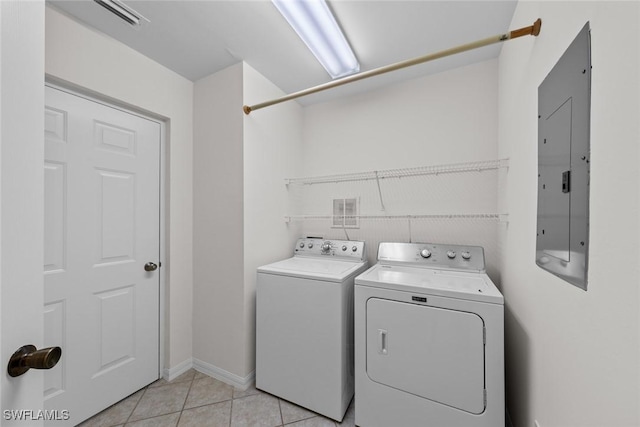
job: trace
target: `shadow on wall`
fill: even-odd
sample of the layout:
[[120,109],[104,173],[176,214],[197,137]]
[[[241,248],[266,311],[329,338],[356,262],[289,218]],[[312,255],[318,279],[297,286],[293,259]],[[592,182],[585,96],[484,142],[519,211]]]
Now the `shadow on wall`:
[[505,300],[505,354],[512,357],[505,357],[506,381],[506,407],[514,426],[527,426],[532,424],[531,414],[528,412],[529,406],[531,382],[530,373],[531,354],[529,337],[521,322],[511,309],[506,298]]

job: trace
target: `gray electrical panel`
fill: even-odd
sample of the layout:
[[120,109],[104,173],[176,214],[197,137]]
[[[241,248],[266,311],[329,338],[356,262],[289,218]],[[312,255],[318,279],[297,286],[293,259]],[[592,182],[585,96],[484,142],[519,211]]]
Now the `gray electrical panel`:
[[542,268],[586,291],[587,287],[589,220],[590,120],[591,64],[590,51],[590,29],[588,22],[538,88],[538,192],[536,264]]

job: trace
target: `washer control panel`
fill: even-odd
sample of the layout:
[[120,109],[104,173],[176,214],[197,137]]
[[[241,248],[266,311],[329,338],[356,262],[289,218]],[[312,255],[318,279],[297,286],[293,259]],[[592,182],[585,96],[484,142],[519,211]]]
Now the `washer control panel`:
[[398,243],[384,242],[379,244],[378,255],[378,261],[385,263],[403,264],[403,263],[441,269],[484,272],[485,266],[484,251],[482,247],[476,246],[453,245],[425,243]]
[[365,256],[365,242],[361,241],[352,241],[334,240],[314,238],[301,238],[297,240],[295,247],[294,255],[317,256],[325,256],[343,258],[350,260],[363,261]]

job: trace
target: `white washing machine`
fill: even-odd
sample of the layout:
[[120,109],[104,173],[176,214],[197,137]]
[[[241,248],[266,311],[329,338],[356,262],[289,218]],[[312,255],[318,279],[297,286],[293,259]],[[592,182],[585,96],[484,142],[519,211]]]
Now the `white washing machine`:
[[354,393],[353,300],[354,278],[368,267],[365,257],[365,243],[358,241],[335,241],[307,238],[297,240],[294,257],[258,268],[257,277],[256,314],[256,388],[260,389],[335,420],[342,420]]
[[423,426],[446,427],[501,427],[505,425],[504,389],[504,358],[503,297],[485,272],[484,253],[481,247],[429,244],[381,243],[378,252],[378,264],[355,279],[355,359],[356,381],[355,423],[362,427],[410,427]]

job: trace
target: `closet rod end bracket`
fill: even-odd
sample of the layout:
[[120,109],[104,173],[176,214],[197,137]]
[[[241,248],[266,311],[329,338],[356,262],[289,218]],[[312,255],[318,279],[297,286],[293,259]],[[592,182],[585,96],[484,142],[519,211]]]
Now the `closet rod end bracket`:
[[540,33],[541,26],[542,24],[542,20],[539,18],[534,22],[532,30],[531,35],[536,36],[538,36]]
[[540,18],[538,18],[533,25],[515,30],[511,31],[509,35],[508,39],[512,39],[524,36],[532,35],[533,36],[537,36],[540,34],[541,26],[542,22]]
[[249,115],[250,114],[252,110],[250,106],[246,105],[243,106],[243,110],[245,114],[245,115]]

